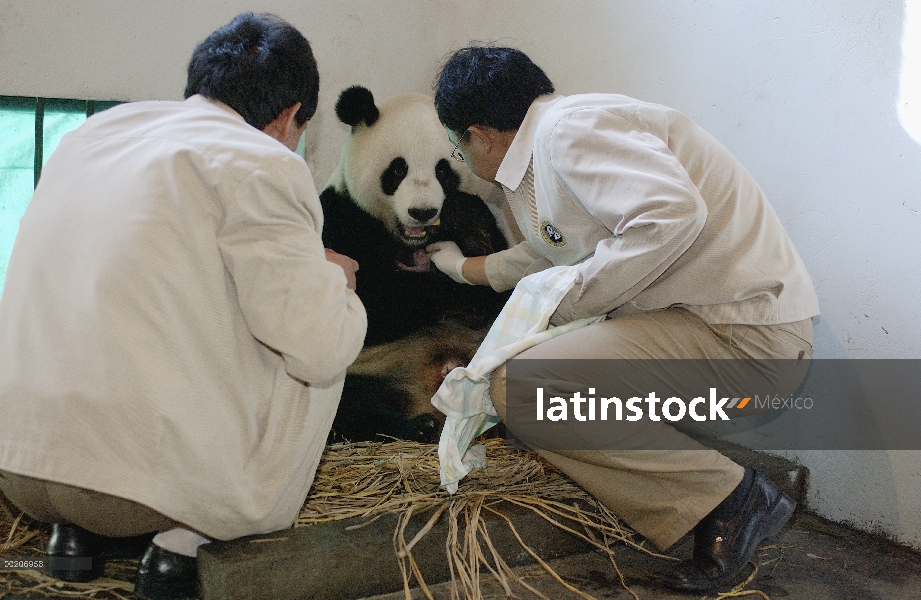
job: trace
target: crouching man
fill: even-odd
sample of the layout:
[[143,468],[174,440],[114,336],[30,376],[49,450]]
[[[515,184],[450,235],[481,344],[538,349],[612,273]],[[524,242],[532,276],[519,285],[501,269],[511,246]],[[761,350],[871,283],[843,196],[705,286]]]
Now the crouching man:
[[294,151],[318,100],[318,69],[309,43],[294,27],[271,15],[246,13],[214,32],[197,47],[189,64],[185,102],[142,102],[118,106],[94,116],[64,139],[47,164],[20,227],[0,304],[0,488],[16,506],[36,519],[54,524],[47,552],[52,556],[93,556],[93,571],[58,571],[52,574],[73,581],[98,577],[104,557],[141,555],[136,592],[146,598],[174,598],[195,595],[197,547],[202,543],[277,530],[293,524],[312,482],[340,397],[345,370],[359,353],[366,330],[366,314],[353,289],[357,263],[322,248],[322,211],[308,167]]
[[[737,379],[773,385],[799,373],[789,392],[801,381],[812,354],[812,316],[819,314],[818,301],[810,276],[776,214],[749,172],[714,138],[675,110],[615,94],[557,95],[545,72],[518,49],[473,46],[456,51],[443,66],[436,88],[435,107],[459,158],[479,177],[499,184],[525,240],[515,247],[484,257],[465,257],[448,244],[433,248],[432,263],[459,281],[509,290],[527,274],[549,266],[578,266],[573,286],[550,319],[554,325],[602,315],[608,318],[549,340],[516,355],[525,362],[586,359],[635,364],[641,361],[680,361],[685,367],[661,374],[665,387],[688,399],[695,396],[693,382],[725,381],[727,361],[737,367]],[[671,588],[695,593],[735,586],[761,542],[777,534],[794,510],[794,502],[763,476],[702,445],[660,419],[609,423],[604,442],[593,437],[587,445],[563,447],[531,443],[540,453],[663,551],[693,529],[694,557],[681,563],[665,580]],[[490,396],[501,417],[507,416],[506,367],[501,367],[492,375]],[[635,366],[615,374],[628,390],[635,384],[640,372]],[[571,381],[559,371],[547,374],[546,380]]]

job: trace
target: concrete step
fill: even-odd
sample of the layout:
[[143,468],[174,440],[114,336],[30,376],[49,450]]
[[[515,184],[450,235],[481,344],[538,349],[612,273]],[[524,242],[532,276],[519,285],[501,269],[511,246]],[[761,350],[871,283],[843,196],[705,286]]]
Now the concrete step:
[[[397,523],[396,515],[385,515],[372,523],[362,526],[368,519],[354,519],[296,528],[270,535],[247,538],[201,547],[198,560],[204,600],[313,598],[340,599],[386,593],[402,589],[403,581],[394,552],[393,536]],[[504,505],[498,509],[511,520],[527,545],[539,555],[550,559],[589,552],[592,546],[576,537],[562,532],[532,511],[513,505]],[[447,520],[443,514],[436,524],[411,550],[426,582],[439,582],[451,579],[444,545],[448,535]],[[519,566],[533,562],[531,556],[520,546],[504,520],[484,514],[483,519],[495,548],[510,566]],[[408,542],[430,519],[432,510],[412,516],[405,530],[405,538]],[[461,540],[465,530],[463,526],[458,534]]]
[[[367,525],[364,518],[288,529],[271,534],[209,544],[200,548],[198,561],[203,600],[268,599],[280,600],[309,598],[336,599],[358,598],[395,592],[403,589],[403,579],[394,551],[394,533],[397,523],[396,515],[385,515]],[[526,544],[545,560],[581,555],[593,550],[586,542],[554,526],[532,511],[511,505],[502,508]],[[804,498],[809,474],[805,468],[782,458],[755,452],[726,442],[709,442],[739,464],[759,469],[799,503]],[[446,520],[443,516],[412,550],[427,585],[451,579],[444,546],[449,532]],[[484,515],[484,520],[495,550],[512,568],[530,564],[535,561],[520,545],[504,520]],[[431,512],[413,515],[405,531],[404,538],[408,541],[428,522]],[[464,533],[461,523],[460,540]]]

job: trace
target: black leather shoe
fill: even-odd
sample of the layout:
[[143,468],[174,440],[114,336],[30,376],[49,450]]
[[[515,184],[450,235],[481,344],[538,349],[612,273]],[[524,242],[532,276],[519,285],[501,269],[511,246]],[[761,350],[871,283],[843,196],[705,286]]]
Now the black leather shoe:
[[57,523],[52,525],[51,535],[46,546],[46,556],[51,557],[92,557],[92,570],[48,570],[50,576],[69,582],[88,582],[101,576],[106,559],[135,559],[140,557],[153,538],[154,533],[131,537],[113,538],[99,535],[73,524]]
[[197,559],[169,551],[151,543],[144,554],[139,563],[134,593],[135,595],[148,600],[180,600],[197,598]]
[[738,584],[745,567],[763,541],[776,535],[794,512],[795,502],[780,491],[770,480],[755,471],[752,483],[739,509],[730,518],[720,518],[709,515],[694,528],[694,550],[692,559],[681,562],[675,571],[666,576],[665,583],[673,589],[681,591],[706,592],[718,587]]

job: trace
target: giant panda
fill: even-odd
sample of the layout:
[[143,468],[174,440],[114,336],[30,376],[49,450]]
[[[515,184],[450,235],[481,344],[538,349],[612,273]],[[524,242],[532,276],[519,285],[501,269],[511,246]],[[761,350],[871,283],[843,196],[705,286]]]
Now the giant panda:
[[330,441],[377,439],[380,435],[432,442],[442,420],[429,401],[448,370],[467,363],[509,296],[488,287],[458,284],[429,264],[425,246],[446,239],[456,242],[466,257],[484,255],[507,248],[509,243],[493,212],[479,196],[461,190],[462,178],[450,156],[453,147],[437,117],[432,98],[421,94],[400,94],[378,105],[369,89],[356,85],[341,92],[335,110],[340,120],[351,127],[338,164],[320,196],[324,214],[323,239],[325,246],[359,262],[356,290],[369,316],[364,350],[349,371]]

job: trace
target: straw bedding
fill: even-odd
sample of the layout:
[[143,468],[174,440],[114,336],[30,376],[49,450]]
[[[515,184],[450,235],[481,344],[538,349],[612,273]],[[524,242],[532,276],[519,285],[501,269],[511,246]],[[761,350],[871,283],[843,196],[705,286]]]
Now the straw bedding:
[[[447,518],[448,534],[445,545],[452,576],[452,598],[481,599],[480,576],[494,577],[510,597],[514,597],[512,586],[519,586],[545,598],[515,573],[495,551],[482,520],[486,514],[505,520],[516,538],[521,541],[511,520],[501,513],[500,503],[504,501],[533,511],[557,526],[578,536],[608,555],[627,592],[638,599],[619,573],[611,548],[614,543],[625,543],[643,552],[650,552],[608,510],[533,453],[510,447],[501,439],[485,440],[489,464],[486,470],[473,472],[463,481],[457,494],[449,497],[439,486],[437,446],[410,442],[340,444],[328,446],[318,469],[315,482],[296,522],[295,527],[358,517],[368,520],[390,512],[398,517],[393,539],[395,558],[402,572],[407,599],[410,587],[417,586],[427,598],[433,598],[412,552],[413,546],[428,532],[438,518]],[[104,577],[87,584],[62,583],[38,571],[0,572],[0,597],[10,593],[92,598],[132,598],[135,561],[108,561]],[[0,556],[42,556],[48,529],[30,520],[8,504],[0,504]],[[573,597],[593,598],[563,580],[544,561],[522,542],[523,548]],[[405,529],[411,515],[431,510],[431,518],[413,539],[406,540]],[[743,591],[744,585],[717,598],[751,595],[768,597],[759,591]]]

